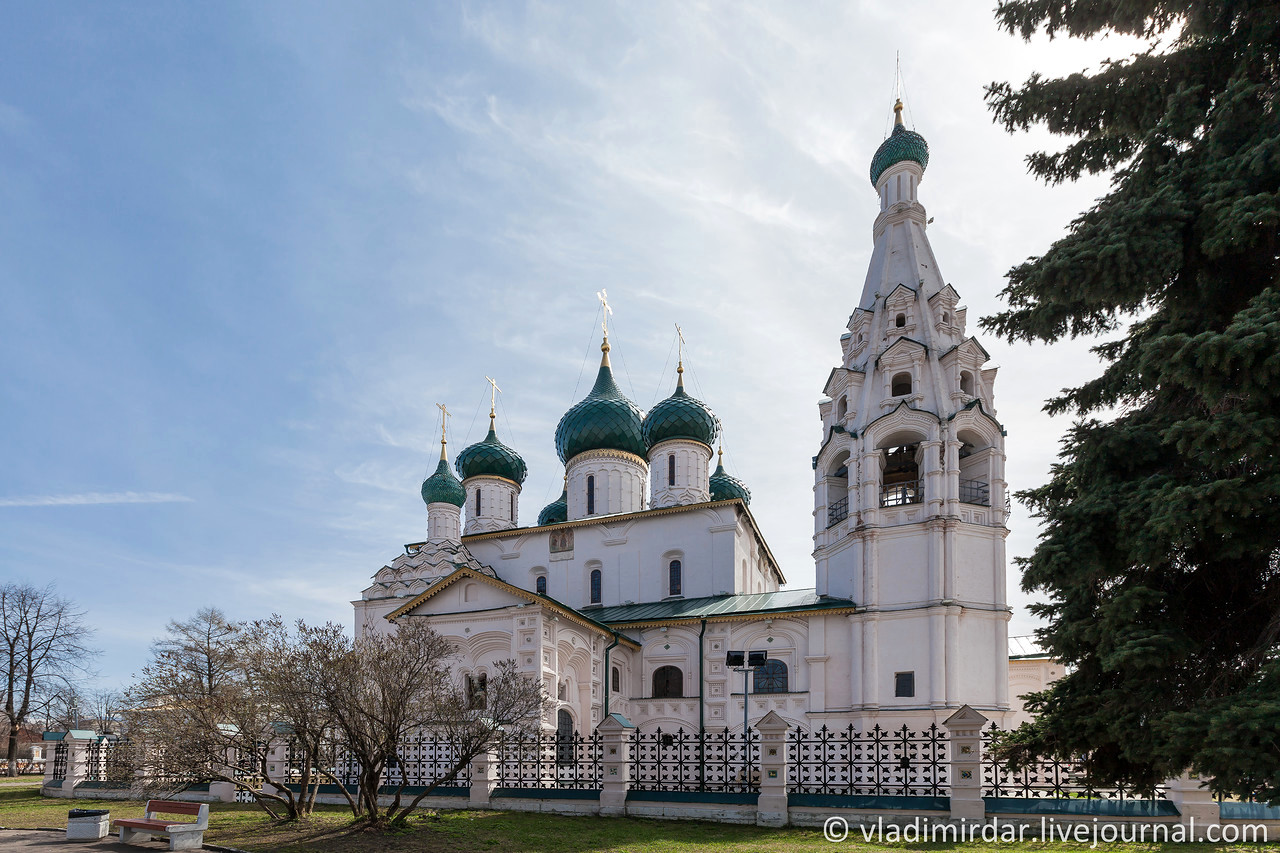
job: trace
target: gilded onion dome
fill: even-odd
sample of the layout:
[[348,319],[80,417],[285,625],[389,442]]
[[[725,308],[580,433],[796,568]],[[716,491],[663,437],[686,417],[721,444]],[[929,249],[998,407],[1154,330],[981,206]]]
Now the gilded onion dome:
[[433,503],[448,503],[461,508],[466,502],[466,494],[461,484],[454,476],[450,469],[446,453],[446,442],[442,440],[441,455],[436,471],[424,480],[421,489],[421,496],[424,502],[429,505]]
[[699,442],[710,447],[716,439],[719,425],[718,419],[706,404],[687,394],[683,381],[683,365],[677,369],[678,378],[676,390],[672,395],[655,405],[643,419],[643,437],[646,447],[650,449],[662,441],[673,439],[687,439]]
[[906,129],[903,123],[902,114],[903,105],[900,99],[895,105],[895,124],[891,135],[882,143],[873,156],[870,168],[871,185],[876,186],[881,175],[894,164],[905,161],[914,161],[923,169],[927,168],[929,157],[928,145],[923,136],[916,132]]
[[527,475],[527,466],[521,456],[513,449],[505,445],[497,438],[494,423],[496,414],[490,413],[490,428],[485,439],[464,449],[459,455],[455,464],[460,475],[465,479],[476,476],[497,476],[522,485]]
[[560,460],[566,463],[576,455],[590,450],[603,449],[624,451],[643,458],[647,452],[642,434],[643,414],[637,405],[622,394],[613,377],[608,355],[609,345],[606,337],[601,347],[603,355],[595,384],[587,396],[568,410],[562,417],[556,429],[555,441]]
[[719,452],[718,467],[709,479],[711,501],[718,501],[736,498],[742,499],[744,503],[749,504],[751,496],[750,491],[742,481],[728,474],[725,470],[723,464],[723,448]]
[[558,499],[543,508],[539,514],[537,522],[539,526],[562,523],[568,520],[567,477],[565,487]]

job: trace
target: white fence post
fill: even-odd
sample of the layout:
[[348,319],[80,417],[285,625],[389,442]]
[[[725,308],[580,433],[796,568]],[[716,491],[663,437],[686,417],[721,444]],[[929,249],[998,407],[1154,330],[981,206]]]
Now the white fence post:
[[66,775],[62,785],[63,797],[73,797],[75,788],[86,780],[88,772],[88,746],[95,739],[94,732],[77,730],[67,731],[63,741],[67,745],[66,760]]
[[755,725],[761,736],[760,747],[760,791],[757,804],[756,823],[762,826],[785,826],[789,820],[787,787],[788,779],[788,759],[786,735],[791,725],[774,711],[770,712]]
[[475,756],[470,763],[471,782],[468,805],[472,808],[486,808],[490,806],[492,794],[498,784],[500,755],[498,744],[492,744],[487,750]]
[[1200,776],[1185,772],[1179,777],[1168,782],[1166,787],[1169,800],[1174,803],[1180,813],[1179,824],[1187,828],[1189,834],[1188,840],[1205,840],[1204,833],[1207,826],[1216,826],[1220,824],[1220,806]]
[[949,734],[950,746],[950,819],[985,821],[985,804],[982,798],[982,729],[988,722],[988,718],[965,704],[943,723]]
[[630,787],[632,764],[632,753],[631,733],[636,726],[620,714],[612,713],[596,728],[602,739],[602,784],[600,798],[600,815],[625,815],[627,794]]

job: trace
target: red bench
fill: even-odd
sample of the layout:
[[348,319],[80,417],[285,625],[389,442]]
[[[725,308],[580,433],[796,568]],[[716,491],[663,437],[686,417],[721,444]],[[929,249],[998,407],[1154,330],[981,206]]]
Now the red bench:
[[[136,819],[116,819],[112,825],[119,828],[120,842],[137,844],[148,841],[154,836],[165,835],[169,839],[169,850],[198,849],[203,846],[203,833],[208,827],[208,804],[158,800],[150,800],[147,804],[144,817]],[[161,818],[160,815],[195,815],[195,821],[184,821]]]

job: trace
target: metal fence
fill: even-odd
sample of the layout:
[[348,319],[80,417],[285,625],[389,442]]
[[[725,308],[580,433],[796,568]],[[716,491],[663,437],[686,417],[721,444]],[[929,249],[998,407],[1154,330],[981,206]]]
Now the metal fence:
[[797,728],[788,733],[788,792],[811,794],[898,796],[948,796],[950,791],[948,742],[946,732],[934,725],[923,731],[912,731],[906,727],[891,731],[876,726],[868,731],[858,731],[851,725],[844,729],[832,731],[825,726],[812,733]]
[[828,508],[828,519],[827,528],[831,527],[847,519],[849,512],[849,500],[847,496],[832,503]]
[[128,739],[113,739],[101,738],[89,744],[87,749],[85,781],[95,783],[103,787],[114,787],[129,788],[135,780],[136,772],[133,747]]
[[506,788],[551,788],[600,789],[602,780],[603,737],[597,732],[587,736],[576,733],[538,733],[528,735],[515,735],[503,738],[498,747],[498,786]]
[[916,480],[888,485],[884,486],[881,497],[881,507],[893,507],[921,503],[924,498],[924,491],[920,481]]
[[1166,799],[1163,784],[1153,791],[1139,792],[1122,788],[1093,786],[1089,779],[1088,756],[1071,759],[1044,759],[1016,771],[1011,770],[1000,761],[993,750],[993,744],[1002,731],[994,722],[983,733],[982,789],[984,797],[1051,799],[1110,800],[1138,800]]
[[[425,787],[445,778],[457,763],[461,755],[460,746],[430,733],[421,733],[405,739],[397,747],[396,754],[388,759],[381,783],[386,786],[400,786]],[[327,777],[318,777],[317,768],[331,774],[348,787],[355,787],[359,781],[360,764],[355,756],[336,742],[330,742],[321,747],[320,755],[313,757],[312,783],[331,784]],[[295,741],[289,741],[285,754],[285,766],[280,771],[286,782],[300,784],[305,761],[303,753]],[[471,769],[469,763],[464,763],[455,777],[443,783],[452,787],[469,787],[471,783]]]
[[632,788],[638,790],[691,791],[707,791],[749,793],[759,791],[759,734],[749,728],[745,736],[724,731],[715,733],[705,732],[687,733],[682,729],[670,734],[659,729],[648,735],[637,731],[632,734]]
[[52,780],[57,781],[65,780],[67,772],[68,748],[66,742],[58,742],[54,748],[54,754],[52,771],[51,776]]
[[961,479],[959,483],[959,500],[964,503],[983,506],[990,506],[990,487],[988,483],[979,480]]

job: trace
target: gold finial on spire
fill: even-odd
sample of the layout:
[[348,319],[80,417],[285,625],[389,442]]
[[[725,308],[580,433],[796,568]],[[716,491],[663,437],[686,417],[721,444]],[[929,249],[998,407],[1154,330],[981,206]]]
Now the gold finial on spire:
[[486,376],[486,380],[491,386],[491,407],[490,418],[491,422],[490,429],[494,429],[494,424],[496,417],[496,394],[502,391],[497,385],[495,380],[490,377]]
[[452,416],[448,411],[446,405],[437,403],[437,407],[442,411],[442,418],[441,425],[442,429],[441,436],[441,460],[447,460],[446,450],[447,444],[447,436],[446,431],[447,419]]
[[602,305],[602,322],[603,338],[601,346],[601,350],[603,354],[601,366],[610,366],[608,355],[611,349],[608,340],[608,318],[614,313],[607,300],[607,291],[603,289],[597,292],[597,297]]
[[902,101],[899,97],[895,103],[894,107],[895,119],[895,126],[904,126],[903,115],[902,115],[904,107]]

